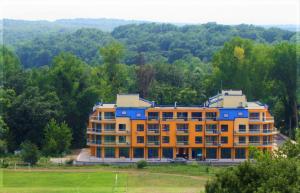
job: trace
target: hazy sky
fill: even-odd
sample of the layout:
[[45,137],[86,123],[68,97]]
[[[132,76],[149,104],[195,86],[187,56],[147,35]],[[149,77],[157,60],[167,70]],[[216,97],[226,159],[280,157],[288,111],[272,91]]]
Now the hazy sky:
[[54,20],[64,18],[114,18],[125,19],[144,20],[166,22],[191,23],[199,23],[214,22],[226,24],[237,24],[241,23],[262,24],[300,24],[300,5],[299,0],[0,0],[0,14],[5,18],[33,20]]

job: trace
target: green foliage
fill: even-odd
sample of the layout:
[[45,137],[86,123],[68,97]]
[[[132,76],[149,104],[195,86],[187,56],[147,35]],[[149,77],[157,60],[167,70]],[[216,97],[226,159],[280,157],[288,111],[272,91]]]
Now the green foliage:
[[32,143],[28,141],[26,141],[22,143],[20,147],[21,147],[21,157],[24,162],[29,163],[32,165],[35,165],[37,162],[39,158],[39,151],[37,146]]
[[46,126],[44,130],[44,139],[43,152],[47,155],[61,155],[68,152],[71,145],[72,138],[72,134],[71,130],[67,125],[66,123],[59,124],[53,119],[51,119],[49,123]]
[[142,169],[146,167],[147,166],[147,162],[145,160],[141,160],[136,163],[138,169]]

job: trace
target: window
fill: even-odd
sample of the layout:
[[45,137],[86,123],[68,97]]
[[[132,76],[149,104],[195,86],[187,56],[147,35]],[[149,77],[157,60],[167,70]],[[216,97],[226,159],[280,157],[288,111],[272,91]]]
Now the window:
[[162,114],[162,118],[164,121],[168,119],[173,119],[173,112],[163,112]]
[[176,137],[177,143],[181,143],[180,144],[182,143],[187,145],[188,143],[188,136],[178,136]]
[[250,113],[249,115],[249,119],[252,120],[259,120],[259,113],[257,112],[253,112],[255,113]]
[[246,132],[246,125],[239,125],[239,132]]
[[129,148],[125,147],[124,149],[124,147],[120,147],[119,150],[119,157],[122,158],[120,157],[129,158]]
[[105,126],[104,130],[107,131],[115,131],[115,124],[105,124]]
[[243,112],[238,112],[238,116],[243,116]]
[[235,151],[235,158],[238,159],[245,159],[246,157],[246,149],[244,148],[236,148]]
[[231,149],[229,148],[222,148],[221,151],[221,159],[230,159],[231,157]]
[[137,143],[144,143],[144,137],[142,136],[137,136]]
[[105,150],[105,158],[114,158],[115,156],[115,148],[111,147],[106,147]]
[[144,131],[144,125],[142,124],[137,124],[137,131]]
[[249,132],[252,133],[259,133],[260,131],[260,125],[256,124],[253,125],[252,123],[250,126],[249,124]]
[[216,159],[217,157],[217,148],[207,148],[206,151],[206,158],[209,159]]
[[198,132],[202,132],[202,125],[196,125],[195,127],[195,131]]
[[168,124],[163,124],[162,129],[163,127],[163,131],[168,132],[170,129],[170,125]]
[[119,124],[119,131],[126,131],[126,124]]
[[96,144],[101,144],[101,136],[100,135],[96,135]]
[[159,125],[157,124],[148,124],[148,131],[159,131]]
[[200,112],[192,112],[192,119],[195,120],[202,121],[202,113]]
[[142,116],[141,113],[136,113],[136,117],[141,117]]
[[122,115],[126,115],[126,111],[122,111],[121,113]]
[[108,136],[104,136],[104,142],[107,143],[115,143],[116,140],[116,136],[106,135]]
[[221,132],[228,132],[228,125],[221,125]]
[[119,136],[119,143],[126,143],[126,136]]
[[148,158],[158,158],[158,148],[148,148]]
[[224,136],[222,137],[221,138],[221,143],[223,144],[227,144],[228,142],[228,137]]
[[151,136],[147,136],[147,143],[158,145],[159,145],[159,140],[160,142],[159,137],[160,136],[154,135],[149,135]]
[[134,148],[134,153],[133,151],[134,155],[134,158],[144,158],[144,148]]
[[246,137],[244,136],[240,136],[239,139],[239,143],[242,144],[246,144]]
[[169,143],[170,139],[169,136],[163,136],[162,139],[163,143]]
[[217,116],[217,113],[215,112],[206,112],[205,116],[206,114],[206,117],[207,120],[211,120],[215,121]]
[[177,131],[188,131],[188,124],[177,124]]
[[115,117],[115,113],[113,112],[104,112],[104,119],[114,119]]
[[173,149],[171,148],[163,148],[162,151],[162,157],[165,158],[173,158]]
[[186,121],[187,121],[188,115],[188,113],[186,112],[177,112],[177,117],[178,119],[182,119]]
[[101,153],[102,155],[101,148],[102,147],[97,147],[96,152],[96,157],[101,158],[102,157]]
[[228,118],[229,116],[226,112],[223,116],[224,118]]
[[260,137],[258,136],[249,136],[249,143],[255,144],[260,143]]
[[201,159],[202,157],[202,149],[200,148],[192,148],[192,159],[196,159],[197,158]]
[[202,144],[202,137],[200,136],[196,136],[195,139],[195,143],[198,144]]
[[158,120],[159,118],[159,113],[157,112],[149,112],[148,115],[148,120]]

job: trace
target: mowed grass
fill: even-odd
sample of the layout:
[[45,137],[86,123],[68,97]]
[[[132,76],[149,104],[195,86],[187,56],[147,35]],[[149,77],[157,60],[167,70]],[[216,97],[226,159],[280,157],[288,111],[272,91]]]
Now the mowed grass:
[[[204,190],[204,186],[209,177],[204,175],[196,176],[186,175],[177,173],[168,168],[165,174],[157,172],[155,168],[139,170],[135,169],[118,169],[118,173],[114,167],[106,167],[104,171],[98,168],[55,169],[40,170],[32,169],[31,171],[19,170],[4,170],[2,173],[2,183],[0,186],[0,193],[81,193],[110,193],[108,192],[149,193],[199,193]],[[1,173],[0,175],[0,182],[1,184]]]

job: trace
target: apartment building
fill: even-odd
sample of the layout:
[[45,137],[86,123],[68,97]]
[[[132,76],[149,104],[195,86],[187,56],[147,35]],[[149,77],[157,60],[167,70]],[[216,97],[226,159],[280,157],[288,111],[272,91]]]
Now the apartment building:
[[103,159],[107,158],[150,159],[163,159],[180,157],[184,157],[191,160],[196,159],[245,159],[249,157],[249,147],[254,146],[260,149],[267,151],[271,150],[273,146],[273,141],[276,130],[274,127],[274,119],[268,110],[267,106],[258,102],[247,102],[246,96],[240,91],[226,90],[215,96],[210,98],[203,106],[179,106],[175,103],[171,106],[161,106],[157,105],[153,102],[140,98],[138,94],[130,94],[118,95],[116,104],[104,104],[100,103],[94,106],[93,111],[90,116],[87,131],[87,143],[91,152],[91,156]]

